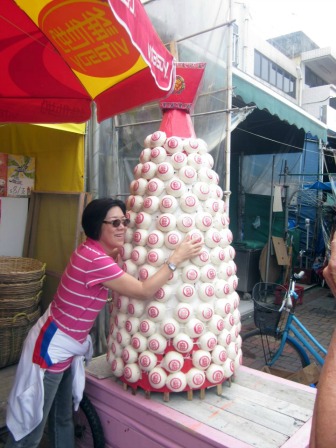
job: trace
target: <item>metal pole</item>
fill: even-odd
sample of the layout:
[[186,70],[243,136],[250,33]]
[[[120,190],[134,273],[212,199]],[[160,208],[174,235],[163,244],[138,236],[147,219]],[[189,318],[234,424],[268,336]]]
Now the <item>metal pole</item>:
[[283,186],[285,191],[284,212],[284,238],[287,243],[288,233],[288,217],[289,211],[288,190],[289,186],[287,183],[287,179],[288,169],[287,160],[285,160],[284,173],[284,182]]
[[272,222],[273,214],[273,209],[274,189],[274,184],[273,186],[274,178],[275,157],[273,154],[272,169],[271,190],[270,212],[269,215],[269,223],[268,242],[266,264],[265,282],[268,283],[269,267],[270,260],[271,244]]
[[[225,176],[225,191],[228,192],[230,191],[230,174],[231,144],[231,114],[230,110],[232,106],[232,57],[233,35],[233,23],[231,19],[232,13],[232,0],[229,0],[229,17],[228,30],[229,34],[228,38],[227,57],[227,109],[229,110],[226,114],[226,129],[225,152],[225,165],[226,169]],[[228,195],[226,199],[227,211],[229,216],[229,204],[230,196]]]
[[305,268],[308,269],[308,263],[309,239],[310,221],[310,219],[308,218],[305,219],[306,235],[306,257]]
[[289,186],[287,183],[287,179],[288,169],[287,160],[285,160],[284,171],[284,182],[283,186],[285,191],[284,200],[284,242],[285,240],[288,255],[289,263],[286,267],[284,274],[283,281],[284,284],[289,283],[290,273],[291,272],[293,241],[293,235],[291,238],[289,243],[288,240],[288,223],[289,207],[289,203],[288,190]]
[[229,7],[229,17],[230,17],[229,21],[215,26],[198,32],[181,38],[174,41],[178,43],[191,38],[194,37],[195,37],[208,32],[213,31],[222,27],[228,26],[232,26],[232,25],[236,20],[234,19],[233,21],[231,18],[232,4],[232,0],[230,0]]
[[237,217],[238,233],[238,241],[242,241],[243,239],[243,204],[245,204],[245,193],[243,189],[242,182],[242,173],[243,165],[244,153],[241,153],[239,159],[239,166],[238,187],[238,199],[237,197],[238,205]]
[[[240,108],[232,107],[230,108],[232,109],[224,109],[212,111],[202,112],[190,114],[191,118],[198,117],[212,115],[222,113],[228,113],[242,111],[247,111],[256,109],[256,106],[248,106]],[[162,122],[162,118],[159,119],[132,123],[119,124],[114,127],[119,128],[117,129],[132,126],[137,126],[141,125],[157,123],[161,123]],[[226,89],[221,89],[224,90],[228,90]]]

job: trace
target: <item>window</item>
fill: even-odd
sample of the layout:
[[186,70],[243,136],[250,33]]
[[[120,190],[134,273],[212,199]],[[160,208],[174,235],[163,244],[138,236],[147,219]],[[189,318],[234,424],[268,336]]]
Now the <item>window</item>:
[[277,70],[277,75],[276,80],[277,78],[276,86],[278,89],[283,90],[284,90],[283,84],[284,72],[280,69]]
[[261,58],[261,77],[263,80],[268,81],[269,79],[269,64],[267,59],[263,58]]
[[336,109],[336,97],[331,97],[329,101],[329,106],[333,108],[334,109]]
[[238,66],[239,64],[239,52],[238,54],[239,46],[239,29],[236,23],[234,23],[233,26],[233,44],[232,57],[232,61],[234,66]]
[[315,87],[325,85],[329,84],[327,83],[321,78],[317,75],[310,69],[307,67],[305,67],[305,85],[307,85],[309,87]]
[[255,76],[261,77],[261,57],[260,53],[256,52],[255,51],[254,66],[254,72]]
[[269,80],[270,84],[274,85],[275,87],[276,83],[276,78],[277,68],[276,64],[272,63],[270,65],[270,76]]
[[297,93],[295,91],[296,87],[296,81],[295,77],[291,75],[276,64],[267,58],[257,51],[255,51],[254,60],[254,75],[260,78],[291,96],[295,98]]

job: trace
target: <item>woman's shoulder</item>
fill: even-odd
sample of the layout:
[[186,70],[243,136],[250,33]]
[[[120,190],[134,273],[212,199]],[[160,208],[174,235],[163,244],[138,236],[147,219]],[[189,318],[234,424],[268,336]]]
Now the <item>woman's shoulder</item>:
[[104,258],[110,258],[99,244],[98,242],[91,239],[88,239],[80,245],[77,249],[77,254],[85,256],[92,260]]
[[99,245],[93,244],[89,241],[85,241],[77,247],[77,248],[73,253],[70,260],[70,266],[81,269],[85,270],[91,270],[95,266],[97,267],[110,266],[115,263],[113,259],[102,250]]

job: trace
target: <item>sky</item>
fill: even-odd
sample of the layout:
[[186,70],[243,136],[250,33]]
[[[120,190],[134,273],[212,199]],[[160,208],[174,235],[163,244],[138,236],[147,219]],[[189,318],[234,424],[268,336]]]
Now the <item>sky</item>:
[[296,31],[302,31],[321,48],[326,47],[332,47],[336,50],[336,33],[335,28],[336,0],[246,0],[250,8],[253,23],[259,28],[259,34],[266,39],[289,33]]

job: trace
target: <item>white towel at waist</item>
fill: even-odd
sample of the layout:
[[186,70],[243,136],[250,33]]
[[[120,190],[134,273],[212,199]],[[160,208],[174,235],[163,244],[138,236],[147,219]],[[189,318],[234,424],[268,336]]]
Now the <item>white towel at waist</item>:
[[[50,316],[50,306],[30,331],[26,338],[20,360],[18,364],[13,387],[9,395],[6,419],[6,423],[15,440],[19,440],[35,429],[42,420],[43,414],[44,392],[43,381],[45,369],[32,362],[33,354],[36,342],[40,334],[42,328]],[[90,335],[82,344],[70,337],[60,330],[58,328],[53,335],[48,347],[47,355],[53,364],[64,361],[74,356],[71,366],[73,378],[72,389],[75,410],[77,410],[83,395],[85,383],[85,377],[84,358],[88,362],[92,357],[92,343]]]

